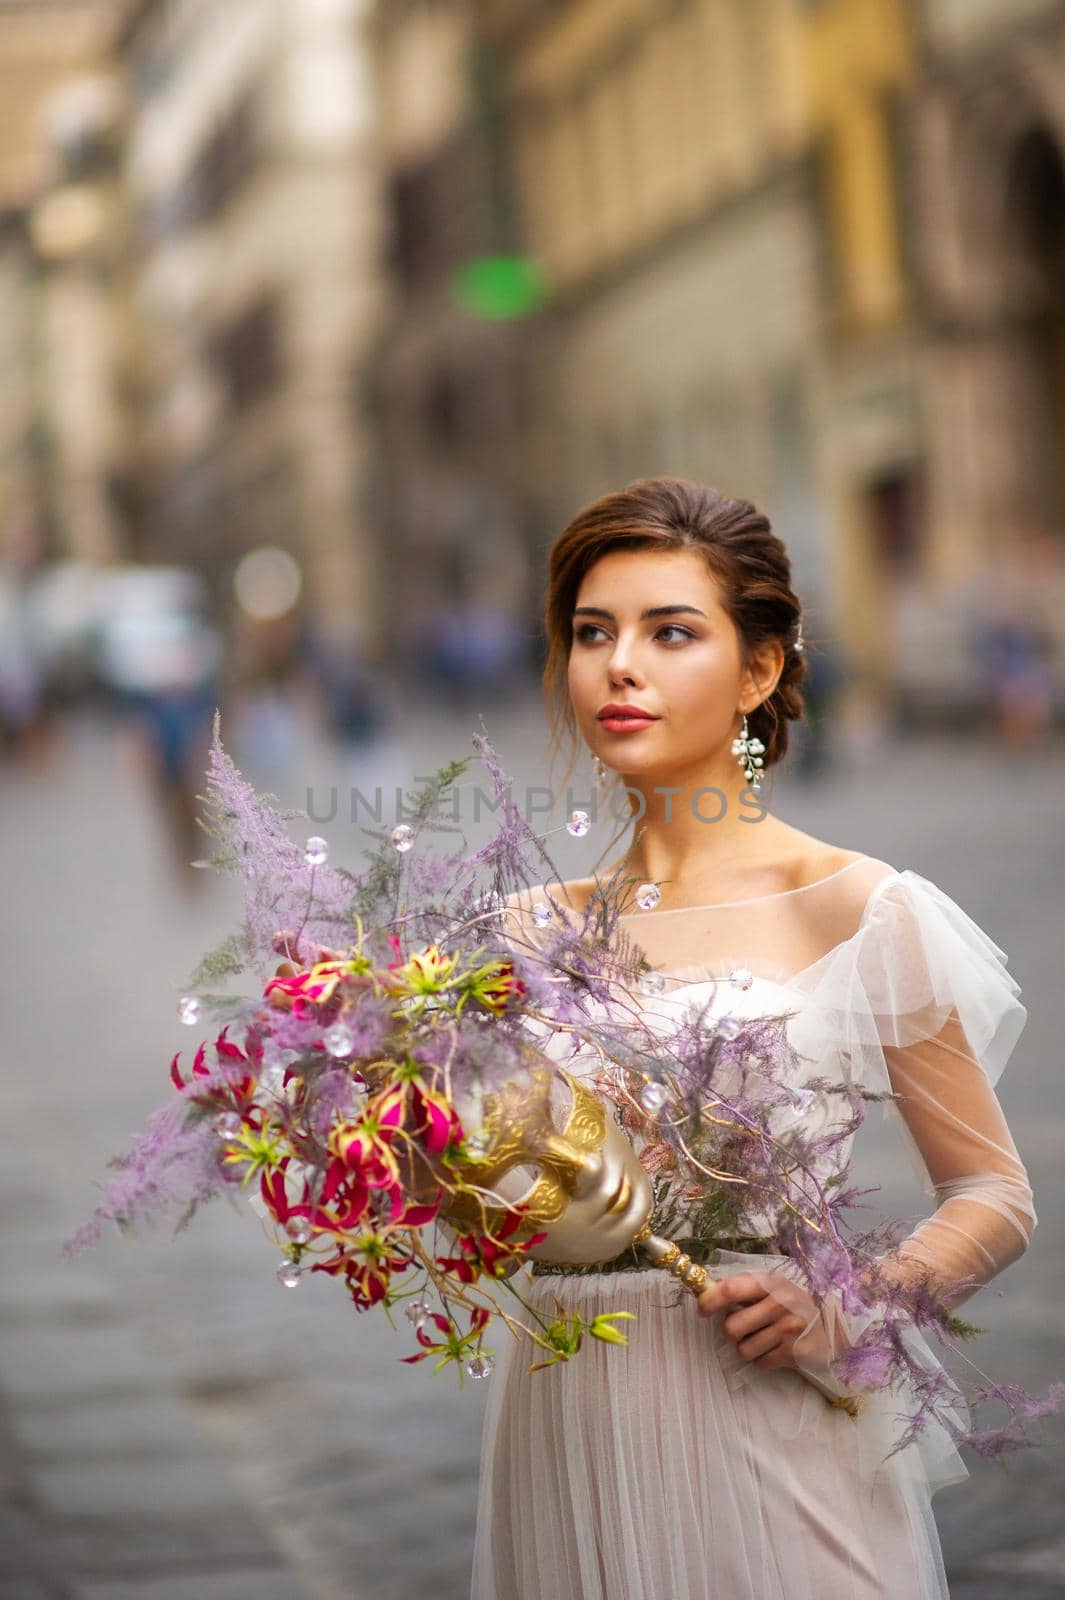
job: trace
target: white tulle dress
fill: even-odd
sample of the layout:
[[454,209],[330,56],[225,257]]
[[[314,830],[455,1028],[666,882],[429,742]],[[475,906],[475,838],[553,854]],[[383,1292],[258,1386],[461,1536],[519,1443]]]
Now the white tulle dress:
[[[948,1593],[931,1500],[935,1490],[969,1475],[947,1427],[938,1421],[886,1461],[908,1413],[905,1394],[874,1394],[856,1419],[833,1407],[798,1372],[755,1367],[663,1270],[535,1275],[526,1266],[515,1281],[525,1299],[545,1312],[633,1310],[625,1348],[588,1339],[576,1358],[530,1375],[530,1349],[501,1336],[485,1419],[471,1600],[932,1600]],[[736,1016],[789,1014],[788,1037],[801,1059],[799,1078],[847,1079],[904,1097],[883,1107],[896,1122],[922,1187],[938,1202],[890,1258],[933,1264],[942,1283],[983,1285],[1025,1251],[1036,1221],[1026,1173],[992,1088],[1027,1020],[1003,952],[953,900],[920,874],[862,855],[829,876],[800,889],[711,906],[633,913],[621,925],[667,979],[665,990],[639,1002],[649,1024],[673,1026],[691,1004]],[[727,1250],[708,1262],[712,1276],[755,1271],[786,1299],[788,1258]],[[858,1336],[864,1321],[827,1306],[831,1349]],[[910,1324],[906,1338],[926,1366],[940,1366],[925,1338]]]

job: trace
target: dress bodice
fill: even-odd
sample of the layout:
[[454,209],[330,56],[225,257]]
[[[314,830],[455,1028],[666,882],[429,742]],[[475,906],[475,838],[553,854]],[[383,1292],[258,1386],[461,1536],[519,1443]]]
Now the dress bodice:
[[[766,1112],[766,1126],[775,1136],[786,1136],[801,1121],[803,1134],[822,1134],[836,1121],[847,1121],[847,1100],[812,1086],[819,1081],[838,1082],[841,1077],[838,1055],[819,1023],[816,999],[783,981],[755,974],[730,958],[717,975],[705,975],[705,964],[689,966],[690,977],[676,971],[662,992],[630,994],[633,1033],[650,1030],[668,1051],[670,1041],[689,1019],[697,1019],[710,1038],[720,1024],[757,1022],[778,1018],[792,1051],[774,1053],[778,1063],[767,1082],[786,1087],[790,1097]],[[572,1074],[610,1098],[612,1073],[595,1050],[576,1048],[564,1033],[541,1036],[540,1047]],[[682,1203],[683,1175],[663,1176],[661,1194],[673,1218],[663,1231],[681,1237],[689,1234],[689,1214]],[[660,1172],[661,1144],[651,1134],[630,1128],[630,1137],[642,1161],[652,1174]],[[714,1072],[713,1090],[726,1101],[740,1093],[740,1068],[723,1061]],[[831,1162],[823,1157],[813,1171],[822,1183],[848,1159],[853,1134],[834,1144]],[[744,1233],[770,1235],[773,1230],[769,1214],[752,1210],[745,1215]],[[606,1009],[593,1004],[590,1011],[606,1014]]]
[[[859,856],[825,878],[796,890],[709,905],[627,912],[616,920],[615,937],[652,965],[652,981],[624,998],[633,1022],[667,1039],[694,1006],[710,1019],[781,1017],[793,1052],[785,1080],[797,1091],[794,1105],[773,1106],[770,1129],[793,1112],[804,1117],[804,1130],[818,1131],[851,1114],[846,1094],[805,1089],[816,1078],[881,1095],[922,1188],[941,1203],[918,1231],[950,1272],[985,1282],[1026,1247],[1036,1220],[1026,1175],[993,1089],[1028,1016],[1001,948],[939,887],[911,869],[899,870],[875,857]],[[588,911],[567,904],[562,887],[537,886],[513,901],[515,940],[539,943],[561,925],[595,937]],[[542,1041],[545,1050],[573,1071],[594,1075],[603,1065],[584,1045],[575,1053],[565,1032]],[[846,1159],[849,1140],[833,1146],[832,1163]],[[727,1097],[727,1074],[714,1084]]]

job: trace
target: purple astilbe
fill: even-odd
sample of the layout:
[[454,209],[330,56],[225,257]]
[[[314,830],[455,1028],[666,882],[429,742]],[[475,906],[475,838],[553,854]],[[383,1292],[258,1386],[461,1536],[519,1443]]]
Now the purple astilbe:
[[169,1215],[177,1218],[176,1232],[185,1226],[199,1206],[222,1193],[223,1183],[217,1163],[217,1135],[205,1120],[190,1120],[184,1104],[176,1102],[159,1107],[148,1119],[145,1132],[132,1135],[132,1150],[108,1163],[119,1174],[103,1185],[103,1198],[91,1218],[66,1241],[63,1254],[72,1255],[98,1242],[108,1224],[127,1231]]
[[1034,1442],[1026,1423],[1050,1415],[1065,1407],[1065,1383],[1053,1382],[1044,1397],[1034,1397],[1017,1384],[991,1385],[977,1390],[968,1397],[972,1405],[998,1400],[1006,1405],[1009,1414],[1005,1423],[996,1428],[974,1429],[962,1433],[960,1440],[986,1460],[1000,1461],[1022,1449],[1030,1448]]
[[307,942],[324,942],[344,916],[352,891],[341,875],[324,864],[309,870],[303,846],[290,839],[284,824],[307,814],[301,811],[277,809],[271,796],[259,796],[221,745],[221,714],[216,709],[207,771],[206,818],[197,820],[218,845],[214,856],[200,865],[243,877],[247,885],[243,928],[203,959],[188,986],[199,989],[219,978],[237,974],[272,950],[275,930],[289,926],[302,928]]

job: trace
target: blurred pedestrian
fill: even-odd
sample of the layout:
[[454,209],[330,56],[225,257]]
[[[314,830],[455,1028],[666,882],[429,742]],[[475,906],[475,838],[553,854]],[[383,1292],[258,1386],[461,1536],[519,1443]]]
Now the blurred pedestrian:
[[1023,547],[1019,548],[1009,569],[984,573],[973,618],[972,645],[989,719],[1007,748],[1029,750],[1039,745],[1050,729],[1053,712],[1053,635],[1048,619],[1042,615],[1042,596],[1023,559]]
[[161,802],[169,837],[182,869],[203,853],[203,835],[198,826],[198,797],[207,764],[213,713],[219,698],[218,671],[221,654],[220,636],[201,610],[198,579],[177,569],[128,569],[114,578],[114,611],[104,620],[100,642],[100,676],[138,734],[150,779]]

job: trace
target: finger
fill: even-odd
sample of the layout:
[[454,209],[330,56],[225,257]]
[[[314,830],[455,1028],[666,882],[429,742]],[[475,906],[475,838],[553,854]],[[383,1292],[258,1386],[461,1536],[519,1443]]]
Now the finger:
[[734,1312],[726,1318],[722,1325],[722,1329],[726,1336],[737,1341],[746,1337],[765,1327],[778,1324],[785,1313],[783,1308],[770,1297],[766,1297],[753,1304]]
[[751,1361],[767,1355],[781,1346],[782,1342],[779,1330],[776,1325],[763,1329],[740,1341],[736,1347],[739,1354],[746,1360]]
[[700,1315],[709,1315],[731,1304],[764,1297],[765,1292],[756,1278],[748,1274],[738,1274],[729,1278],[714,1280],[697,1298],[697,1304]]

